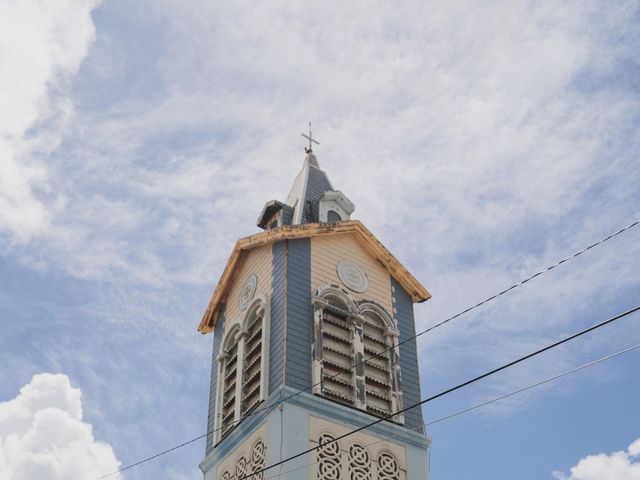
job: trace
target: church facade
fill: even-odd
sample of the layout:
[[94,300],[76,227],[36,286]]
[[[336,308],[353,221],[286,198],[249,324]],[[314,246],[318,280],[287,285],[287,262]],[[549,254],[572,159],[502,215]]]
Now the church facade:
[[[256,224],[265,231],[238,241],[197,330],[213,334],[213,347],[206,455],[200,466],[206,480],[229,480],[277,478],[295,480],[428,480],[430,439],[425,435],[420,407],[396,413],[421,400],[412,303],[426,301],[431,295],[372,234],[361,222],[351,219],[355,206],[342,192],[335,190],[311,150],[311,139],[305,160],[286,201],[268,201]],[[316,446],[321,447],[272,469],[249,475]],[[385,420],[352,435],[341,436],[381,418]]]

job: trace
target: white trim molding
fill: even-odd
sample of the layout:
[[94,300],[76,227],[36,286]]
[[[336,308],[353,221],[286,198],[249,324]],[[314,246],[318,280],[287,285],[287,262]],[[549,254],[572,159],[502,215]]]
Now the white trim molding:
[[[372,415],[383,416],[402,409],[403,401],[401,386],[398,340],[399,333],[393,317],[380,305],[369,301],[355,302],[347,291],[337,285],[322,285],[314,291],[313,300],[312,373],[313,393],[321,395],[336,402],[356,407]],[[393,422],[404,423],[404,414],[393,416]]]
[[[270,296],[258,293],[247,306],[241,319],[236,319],[223,341],[217,356],[218,362],[214,424],[214,444],[218,443],[260,403],[268,397],[268,388],[270,321]],[[232,388],[230,377],[231,372],[227,372],[228,362],[235,361],[235,391],[233,401],[227,392]],[[225,402],[233,402],[233,415],[231,419],[224,417]]]

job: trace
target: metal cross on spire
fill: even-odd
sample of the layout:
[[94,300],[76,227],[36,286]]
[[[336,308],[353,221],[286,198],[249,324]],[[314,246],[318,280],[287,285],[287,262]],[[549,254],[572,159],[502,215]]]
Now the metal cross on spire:
[[309,124],[309,135],[307,135],[303,133],[301,135],[305,138],[309,140],[309,147],[304,149],[306,153],[311,153],[312,151],[312,143],[319,145],[319,142],[315,140],[312,136],[311,125],[311,121]]

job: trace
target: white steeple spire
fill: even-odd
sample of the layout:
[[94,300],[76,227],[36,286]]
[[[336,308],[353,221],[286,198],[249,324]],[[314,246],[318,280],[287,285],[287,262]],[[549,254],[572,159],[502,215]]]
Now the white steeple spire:
[[305,150],[306,154],[302,168],[296,177],[285,203],[274,200],[267,202],[260,215],[257,224],[260,228],[269,229],[285,225],[296,225],[312,223],[331,223],[348,220],[355,207],[351,201],[341,192],[334,189],[326,173],[320,169],[317,159],[312,150],[313,144],[319,145],[318,141],[312,137],[311,125],[309,122],[309,134],[302,133],[302,135],[309,143]]

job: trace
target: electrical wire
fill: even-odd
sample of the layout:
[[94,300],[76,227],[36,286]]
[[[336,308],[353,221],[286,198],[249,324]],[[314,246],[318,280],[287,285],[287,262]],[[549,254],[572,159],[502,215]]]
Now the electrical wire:
[[593,361],[575,368],[537,382],[527,386],[484,402],[475,405],[462,410],[423,424],[425,427],[430,426],[449,419],[510,397],[564,377],[601,363],[605,361],[616,357],[634,350],[640,348],[640,343],[609,355],[605,356]]
[[[143,459],[139,461],[121,468],[118,470],[101,476],[96,478],[96,480],[101,480],[118,474],[159,457],[174,451],[191,444],[208,436],[210,432],[207,432],[175,446]],[[286,397],[281,401],[284,401],[288,398]]]
[[[392,349],[398,348],[406,343],[448,323],[457,318],[488,303],[521,286],[541,275],[571,260],[640,224],[640,220],[634,222],[576,252],[491,296],[445,319],[422,331],[399,342],[394,346],[378,352],[354,364],[347,369],[350,371],[361,365],[365,364],[371,360],[380,356]],[[221,427],[209,431],[192,439],[134,463],[113,472],[97,478],[96,480],[104,479],[149,461],[195,442],[221,430]],[[272,403],[268,403],[263,406],[232,422],[231,425],[236,425],[248,418],[271,409],[275,405],[293,398],[323,383],[317,382],[284,398],[278,398]],[[335,378],[345,372],[339,372],[327,378]]]
[[510,362],[475,377],[439,393],[426,398],[416,403],[379,418],[374,421],[352,430],[320,445],[307,449],[278,462],[272,464],[261,469],[239,478],[235,480],[243,480],[271,469],[319,449],[328,444],[333,443],[382,422],[382,421],[391,419],[395,416],[444,396],[513,366],[574,339],[612,323],[637,311],[640,310],[640,306],[635,307],[610,318],[555,342]]
[[[570,260],[579,256],[597,246],[602,244],[640,224],[640,221],[635,221],[630,224],[605,237],[598,241],[549,266],[487,298],[471,306],[456,314],[445,319],[422,331],[399,342],[395,345],[377,352],[351,365],[346,371],[351,371],[361,365],[364,365],[371,360],[382,356],[389,351],[393,349],[398,348],[412,340],[413,340],[472,311],[527,283],[537,277],[556,268]],[[269,409],[283,401],[291,399],[317,386],[321,385],[324,381],[333,379],[345,374],[347,372],[337,372],[316,383],[310,385],[282,399],[277,399],[273,403],[267,404],[230,423],[233,427],[249,417]],[[202,436],[200,438],[216,432],[222,429],[221,427],[208,432]]]
[[[427,427],[469,412],[529,390],[599,364],[611,359],[640,348],[640,343],[589,362],[580,366],[529,385],[508,393],[447,415],[412,428],[404,428],[407,430],[418,431],[425,427]],[[286,474],[291,473],[316,465],[317,461],[267,477],[262,480],[272,480],[280,477]],[[386,441],[400,437],[403,434],[395,434],[375,441],[365,445],[367,447]]]

